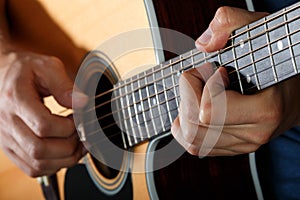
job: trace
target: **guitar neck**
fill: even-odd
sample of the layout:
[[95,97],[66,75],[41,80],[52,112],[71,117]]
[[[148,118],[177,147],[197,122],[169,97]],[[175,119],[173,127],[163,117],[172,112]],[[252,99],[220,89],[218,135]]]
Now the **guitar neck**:
[[122,130],[124,131],[123,136],[124,147],[128,148],[169,130],[173,121],[176,117],[178,113],[178,108],[180,100],[178,86],[178,81],[181,73],[191,68],[199,67],[206,62],[214,62],[227,68],[230,81],[229,89],[235,90],[243,94],[249,94],[264,89],[299,74],[300,68],[300,2],[293,5],[248,25],[236,30],[230,39],[230,45],[224,49],[211,53],[204,53],[194,49],[123,81],[118,82],[114,87],[114,97],[111,103],[115,109],[115,116]]

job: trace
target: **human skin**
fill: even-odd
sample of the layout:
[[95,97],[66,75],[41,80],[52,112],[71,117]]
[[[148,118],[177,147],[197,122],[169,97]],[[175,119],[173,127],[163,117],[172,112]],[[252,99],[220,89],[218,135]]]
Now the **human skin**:
[[21,169],[30,176],[34,177],[53,174],[63,167],[70,167],[76,164],[85,151],[78,137],[72,116],[63,117],[54,114],[43,104],[43,98],[52,94],[59,104],[67,108],[78,108],[84,106],[88,100],[86,96],[74,87],[74,79],[81,60],[86,51],[80,48],[75,46],[65,33],[52,21],[37,1],[27,0],[20,1],[16,0],[0,0],[0,146],[9,158]]
[[[225,89],[229,83],[227,72],[224,67],[220,67],[215,73],[210,66],[203,66],[198,68],[190,70],[182,74],[179,84],[181,100],[180,104],[179,113],[172,126],[171,130],[174,137],[190,154],[200,156],[227,156],[248,153],[256,151],[260,146],[268,142],[290,128],[299,124],[299,103],[300,93],[299,88],[300,80],[299,76],[259,92],[252,95],[243,95],[237,92]],[[196,47],[203,52],[210,52],[218,50],[225,46],[232,31],[264,16],[268,13],[249,12],[241,9],[228,7],[221,7],[216,13],[207,30],[200,36],[196,42]],[[217,105],[225,101],[226,113],[220,113],[224,115],[224,120],[221,124],[213,119],[212,115],[217,116],[222,108]],[[220,131],[211,132],[217,136],[210,136],[215,139],[215,142],[204,142],[204,139],[209,129]]]

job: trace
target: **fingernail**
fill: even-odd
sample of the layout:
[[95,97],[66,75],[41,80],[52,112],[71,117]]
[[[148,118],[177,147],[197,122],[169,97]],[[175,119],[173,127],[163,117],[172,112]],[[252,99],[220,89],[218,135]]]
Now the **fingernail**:
[[203,48],[201,47],[207,45],[210,41],[212,37],[212,32],[210,28],[209,28],[197,39],[195,44],[198,49],[199,49]]

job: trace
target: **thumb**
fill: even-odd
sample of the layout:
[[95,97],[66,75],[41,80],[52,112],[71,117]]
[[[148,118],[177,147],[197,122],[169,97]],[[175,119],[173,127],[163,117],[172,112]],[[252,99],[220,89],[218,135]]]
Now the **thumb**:
[[216,13],[207,30],[196,40],[195,44],[197,48],[201,51],[205,52],[209,52],[216,51],[224,47],[227,43],[231,33],[235,30],[250,23],[259,19],[267,15],[267,13],[261,12],[251,12],[243,9],[230,7],[225,6],[218,9]]
[[88,97],[75,86],[73,81],[69,77],[66,72],[63,64],[60,60],[56,58],[50,57],[45,67],[43,68],[37,68],[36,72],[38,79],[38,85],[47,93],[52,95],[60,105],[69,108],[80,108],[86,105],[87,101],[88,101]]

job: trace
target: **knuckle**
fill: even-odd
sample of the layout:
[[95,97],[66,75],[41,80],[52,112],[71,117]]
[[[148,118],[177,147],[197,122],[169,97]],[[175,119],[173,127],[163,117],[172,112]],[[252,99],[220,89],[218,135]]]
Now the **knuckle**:
[[202,107],[200,111],[200,121],[205,124],[209,124],[210,123],[212,112],[211,114],[212,110],[212,105],[210,101],[208,102],[201,102],[202,106],[201,104]]
[[33,129],[35,130],[35,134],[39,137],[45,137],[49,136],[49,132],[51,131],[51,127],[49,123],[46,123],[47,121],[44,117],[40,116],[39,119],[38,119],[34,122],[33,123]]
[[197,156],[198,156],[199,152],[199,149],[194,147],[192,145],[186,149],[187,152],[192,155]]
[[41,161],[37,160],[34,160],[32,163],[32,172],[35,174],[42,174],[46,171],[48,166],[46,162]]
[[180,86],[184,84],[186,84],[186,82],[188,79],[190,75],[190,74],[189,70],[184,72],[180,75],[179,80],[179,82]]
[[231,23],[230,16],[231,7],[225,6],[223,6],[219,8],[218,9],[216,12],[213,22],[219,23],[217,24],[219,25],[228,27]]
[[192,144],[194,140],[194,138],[190,132],[191,131],[187,130],[185,131],[184,131],[182,136],[185,141],[186,142],[190,144]]
[[185,125],[185,129],[182,133],[182,137],[185,141],[186,142],[191,145],[195,140],[197,128],[196,130],[191,127],[191,126],[189,123]]
[[64,66],[62,61],[58,58],[53,56],[52,56],[48,58],[50,65],[56,69],[62,70],[64,67],[62,66]]
[[36,159],[41,159],[41,158],[43,154],[42,149],[41,150],[40,145],[35,142],[32,142],[32,143],[28,145],[27,150],[28,148],[28,154],[31,158]]
[[199,72],[195,69],[190,69],[185,71],[180,75],[179,79],[179,83],[181,84],[185,84],[189,82],[188,81],[192,78],[190,77],[196,76],[194,75],[198,73]]
[[4,101],[8,102],[11,104],[9,105],[14,105],[14,102],[21,100],[22,100],[22,95],[24,91],[24,87],[23,80],[19,79],[17,79],[10,82],[14,84],[7,83],[4,87],[6,87],[3,90],[3,97]]

